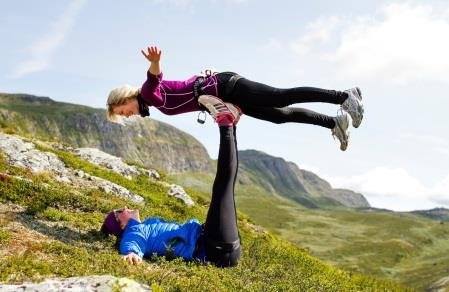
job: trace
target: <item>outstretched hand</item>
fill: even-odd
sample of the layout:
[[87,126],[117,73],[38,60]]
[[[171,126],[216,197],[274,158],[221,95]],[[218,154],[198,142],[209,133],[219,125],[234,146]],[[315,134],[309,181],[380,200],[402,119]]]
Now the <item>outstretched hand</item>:
[[142,259],[137,255],[132,252],[127,255],[122,256],[123,260],[131,264],[137,265],[141,263],[142,261]]
[[159,62],[160,60],[162,51],[155,46],[153,47],[148,47],[146,52],[143,48],[141,51],[144,56],[148,61],[153,62]]

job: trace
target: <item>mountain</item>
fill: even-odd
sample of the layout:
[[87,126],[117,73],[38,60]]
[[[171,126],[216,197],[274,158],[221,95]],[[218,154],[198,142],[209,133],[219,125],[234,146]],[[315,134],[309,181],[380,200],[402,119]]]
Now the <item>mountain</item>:
[[243,151],[239,151],[239,160],[243,171],[252,174],[249,180],[239,182],[247,183],[251,182],[260,185],[268,192],[275,192],[280,195],[296,202],[308,208],[313,208],[343,206],[355,208],[365,208],[370,206],[368,202],[363,195],[346,189],[333,189],[329,183],[310,171],[300,169],[297,165],[292,162],[288,162],[279,157],[275,157],[259,151],[253,150],[247,150]]
[[435,220],[444,221],[449,222],[449,209],[443,208],[433,208],[435,209],[427,210],[418,210],[410,212],[411,213],[426,217]]
[[[144,119],[138,118],[129,125],[122,125],[106,121],[106,110],[55,101],[47,97],[41,97],[24,94],[12,94],[0,93],[0,127],[24,135],[68,143],[76,147],[88,147],[97,148],[108,153],[145,166],[159,168],[168,173],[200,172],[213,174],[212,161],[203,145],[193,137],[168,124],[150,119]],[[267,192],[271,192],[294,201],[308,208],[335,207],[341,206],[350,207],[369,207],[368,203],[362,195],[348,190],[334,189],[328,183],[312,173],[298,168],[295,164],[255,150],[239,151],[241,165],[240,169],[239,182],[243,184],[247,183],[259,185]]]
[[204,146],[190,135],[175,128],[165,123],[149,119],[138,119],[130,125],[126,126],[107,121],[105,110],[67,103],[57,102],[47,97],[41,97],[24,94],[12,94],[0,93],[0,126],[14,132],[24,135],[68,143],[77,147],[93,147],[122,158],[148,166],[160,168],[168,172],[182,172],[187,170],[202,171],[208,172],[212,171],[209,156]]

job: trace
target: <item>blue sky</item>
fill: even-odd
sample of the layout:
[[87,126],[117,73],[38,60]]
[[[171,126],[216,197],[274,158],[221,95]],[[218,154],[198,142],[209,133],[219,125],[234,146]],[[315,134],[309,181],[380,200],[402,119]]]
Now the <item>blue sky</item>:
[[[243,117],[239,125],[239,148],[260,150],[296,163],[301,167],[315,172],[329,181],[335,187],[343,187],[362,192],[373,206],[401,210],[422,209],[449,205],[449,125],[447,118],[449,103],[449,6],[447,1],[307,1],[204,0],[187,0],[90,1],[86,0],[36,1],[0,1],[2,16],[0,20],[0,92],[19,92],[47,96],[57,100],[103,108],[109,91],[122,84],[140,86],[144,81],[148,64],[138,51],[148,45],[157,45],[163,50],[162,63],[165,78],[169,80],[186,79],[205,68],[235,71],[250,79],[279,87],[310,86],[343,90],[355,86],[360,86],[364,94],[365,118],[360,128],[352,129],[348,151],[341,152],[327,129],[309,125],[291,124],[278,125]],[[171,117],[162,115],[152,108],[152,118],[169,123],[193,135],[205,145],[212,157],[216,157],[218,148],[218,132],[210,118],[205,126],[197,124],[195,113]],[[302,106],[331,115],[337,112],[335,105],[303,104]]]

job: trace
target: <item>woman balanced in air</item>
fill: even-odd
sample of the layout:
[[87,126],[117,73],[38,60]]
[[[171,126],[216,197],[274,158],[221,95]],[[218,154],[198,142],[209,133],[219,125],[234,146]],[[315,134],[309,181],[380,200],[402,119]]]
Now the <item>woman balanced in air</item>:
[[[330,90],[311,87],[298,87],[283,89],[270,86],[250,80],[232,72],[221,72],[201,76],[195,75],[186,81],[172,81],[164,80],[160,65],[161,51],[156,47],[149,47],[145,50],[140,51],[151,64],[147,74],[147,78],[141,88],[135,88],[125,85],[111,91],[107,102],[109,119],[114,120],[116,115],[127,116],[139,114],[143,116],[149,115],[148,107],[155,107],[164,114],[171,115],[203,110],[204,108],[199,101],[199,96],[208,94],[208,104],[220,103],[220,99],[226,103],[232,103],[240,111],[249,116],[279,124],[289,122],[312,124],[330,129],[333,136],[339,138],[341,150],[346,150],[348,143],[348,129],[351,118],[353,127],[358,128],[362,121],[364,109],[363,108],[361,92],[358,87],[343,91]],[[340,105],[342,111],[334,117],[329,116],[306,109],[290,106],[294,103],[321,102]]]

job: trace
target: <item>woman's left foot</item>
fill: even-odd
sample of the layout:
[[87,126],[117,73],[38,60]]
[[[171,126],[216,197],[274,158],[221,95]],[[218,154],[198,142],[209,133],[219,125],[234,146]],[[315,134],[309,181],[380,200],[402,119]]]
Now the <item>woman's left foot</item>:
[[334,127],[331,131],[334,138],[334,140],[336,136],[339,139],[340,143],[340,149],[344,152],[347,148],[349,140],[349,133],[348,129],[349,125],[349,119],[348,114],[343,112],[341,115],[336,115],[338,116],[334,118],[335,122],[335,126]]
[[355,87],[344,91],[348,94],[348,97],[343,103],[340,107],[350,115],[352,120],[352,124],[354,128],[358,128],[360,125],[362,121],[364,112],[364,108],[362,102],[362,95],[361,91],[359,87]]

